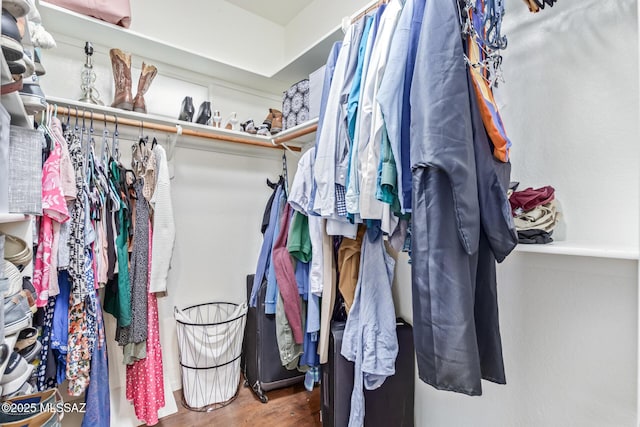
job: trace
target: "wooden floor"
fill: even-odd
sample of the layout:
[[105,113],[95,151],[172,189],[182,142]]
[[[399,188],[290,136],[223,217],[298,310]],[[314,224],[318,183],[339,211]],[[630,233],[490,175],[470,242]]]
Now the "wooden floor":
[[278,390],[274,390],[267,393],[269,401],[264,405],[250,389],[241,385],[238,398],[227,406],[208,413],[190,411],[181,405],[181,390],[174,393],[178,407],[178,413],[171,415],[160,420],[157,426],[166,427],[218,427],[255,426],[266,427],[320,427],[320,390],[318,386],[311,393],[307,392],[302,383],[294,386]]

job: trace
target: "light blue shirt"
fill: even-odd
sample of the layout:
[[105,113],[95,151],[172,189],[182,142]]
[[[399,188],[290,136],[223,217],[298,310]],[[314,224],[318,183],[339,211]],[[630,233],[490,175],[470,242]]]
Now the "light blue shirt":
[[274,232],[278,218],[278,202],[282,196],[283,190],[282,186],[278,186],[272,203],[269,220],[269,223],[264,235],[261,249],[258,260],[251,293],[249,301],[249,305],[254,308],[257,304],[257,295],[268,267],[270,263],[271,253],[274,237]]
[[267,286],[265,298],[265,314],[275,314],[278,295],[278,286],[276,278],[274,261],[272,259],[274,246],[280,231],[280,222],[282,218],[284,208],[286,201],[286,196],[283,190],[281,191],[279,197],[274,200],[274,207],[276,208],[277,216],[276,222],[272,239],[270,255],[270,260],[267,272]]
[[344,357],[354,363],[354,386],[351,397],[351,410],[349,420],[349,427],[362,427],[364,423],[365,406],[363,385],[368,390],[379,388],[384,382],[386,378],[395,374],[395,363],[398,352],[395,311],[391,287],[393,280],[395,261],[386,251],[380,229],[368,230],[363,239],[360,262],[360,267],[355,296],[345,327],[341,352]]
[[[390,146],[396,165],[398,194],[403,194],[403,188],[401,156],[401,133],[402,107],[404,96],[404,82],[414,5],[415,0],[407,0],[396,25],[391,44],[390,51],[385,71],[377,97],[382,113]],[[403,212],[405,211],[403,198],[400,196],[400,205]],[[383,144],[387,141],[383,137]]]

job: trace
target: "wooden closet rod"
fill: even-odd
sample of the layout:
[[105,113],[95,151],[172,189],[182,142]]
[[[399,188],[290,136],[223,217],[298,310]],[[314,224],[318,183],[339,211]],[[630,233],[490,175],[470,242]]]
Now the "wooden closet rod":
[[355,23],[356,22],[361,18],[366,15],[380,7],[382,4],[386,4],[388,0],[380,0],[368,7],[362,12],[358,14],[354,17],[352,18],[351,23]]
[[[288,135],[280,140],[274,138],[275,145],[269,141],[258,141],[238,136],[219,133],[215,134],[199,130],[186,129],[182,128],[182,135],[215,140],[220,140],[228,142],[245,144],[262,147],[282,149],[281,143],[288,141],[304,134],[296,135]],[[117,124],[134,127],[142,127],[145,129],[169,133],[177,133],[179,129],[175,126],[171,126],[149,122],[144,122],[144,120],[137,120],[125,118],[117,118],[113,115],[106,115],[98,112],[93,114],[94,123],[98,123],[106,121],[115,124],[117,119]],[[91,118],[91,112],[83,109],[78,109],[58,106],[57,111],[59,116],[68,116],[87,119]],[[300,147],[287,147],[293,151],[301,151]],[[50,103],[49,108],[51,109],[56,108]]]

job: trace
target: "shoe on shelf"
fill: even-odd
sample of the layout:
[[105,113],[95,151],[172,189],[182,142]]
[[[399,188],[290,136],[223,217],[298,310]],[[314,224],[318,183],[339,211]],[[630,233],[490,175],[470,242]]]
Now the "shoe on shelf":
[[225,125],[225,129],[230,130],[237,130],[238,119],[237,118],[237,114],[236,112],[232,112],[227,120]]
[[7,61],[8,66],[11,74],[14,76],[22,75],[27,71],[25,62],[23,58],[21,58],[15,61]]
[[23,55],[23,48],[20,40],[21,40],[16,18],[3,7],[2,11],[1,30],[1,41],[2,51],[7,61],[7,62],[22,59]]
[[21,274],[17,267],[11,262],[5,261],[4,271],[4,275],[8,280],[8,286],[5,292],[4,296],[7,297],[15,295],[20,293],[23,288],[23,279]]
[[15,398],[34,393],[37,389],[27,381],[17,390],[13,393],[9,395],[4,396],[5,400],[12,399],[10,398]]
[[133,110],[140,113],[146,113],[146,103],[144,99],[144,95],[148,90],[153,80],[157,74],[157,68],[152,65],[148,65],[143,62],[137,88],[137,92],[133,100]]
[[257,129],[255,127],[253,120],[250,119],[240,124],[242,131],[243,131],[250,134],[255,134],[257,133]]
[[20,294],[15,295],[4,298],[4,330],[5,336],[12,335],[27,327],[31,326],[32,313],[26,298]]
[[210,125],[212,116],[211,106],[211,102],[207,101],[203,101],[199,108],[198,116],[196,120],[197,123],[205,125]]
[[2,8],[7,10],[10,14],[16,18],[19,18],[27,15],[31,10],[30,6],[26,0],[2,0]]
[[4,259],[19,267],[28,264],[32,259],[32,250],[26,241],[16,236],[5,234],[5,250]]
[[26,112],[30,115],[34,115],[46,109],[47,105],[45,96],[39,84],[39,79],[37,75],[33,74],[29,79],[24,79],[23,83],[23,87],[20,91],[20,96],[23,102]]
[[195,110],[193,103],[192,97],[186,96],[183,100],[181,106],[181,110],[178,119],[183,121],[192,122]]
[[32,415],[27,418],[23,418],[19,421],[3,423],[1,427],[59,427],[62,425],[60,420],[56,412],[52,411],[47,411],[38,413]]
[[44,67],[41,62],[40,53],[40,49],[35,47],[34,52],[34,57],[35,71],[36,75],[41,76],[45,75],[46,71]]
[[117,108],[130,111],[133,110],[133,99],[131,89],[132,85],[131,72],[131,54],[123,52],[122,50],[114,48],[110,50],[110,55],[115,86],[115,91],[114,100],[110,107]]
[[23,59],[25,66],[25,71],[23,74],[24,77],[28,79],[30,77],[35,73],[35,64],[32,58],[32,54],[30,50],[26,49],[24,51]]
[[39,357],[42,350],[42,344],[36,340],[33,344],[19,351],[19,353],[26,361],[30,363],[34,361],[35,359]]
[[21,356],[17,352],[13,352],[9,358],[9,360],[4,372],[0,380],[0,384],[2,387],[2,395],[7,396],[12,394],[19,390],[29,378],[34,370],[34,366],[30,364]]
[[36,343],[38,335],[38,330],[34,327],[28,327],[21,330],[18,335],[16,343],[14,346],[14,351],[19,351],[31,346]]
[[258,127],[256,133],[257,135],[266,136],[270,136],[270,128],[264,123]]
[[272,115],[272,122],[270,131],[272,135],[278,133],[282,131],[283,123],[283,113],[276,109],[270,109],[270,111]]
[[[27,382],[20,391],[25,391],[30,387],[31,391],[27,393],[17,394],[13,396],[9,396],[5,397],[5,402],[11,403],[17,407],[21,406],[24,410],[19,413],[0,413],[0,426],[4,426],[8,423],[24,420],[40,413],[36,408],[52,408],[58,401],[59,395],[56,388],[50,389],[40,392],[35,392],[34,388]],[[25,424],[28,426],[34,425],[32,424]]]

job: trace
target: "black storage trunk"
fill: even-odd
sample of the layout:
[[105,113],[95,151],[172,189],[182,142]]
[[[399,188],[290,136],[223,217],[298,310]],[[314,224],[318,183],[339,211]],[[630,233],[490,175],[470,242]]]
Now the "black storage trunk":
[[[364,426],[369,427],[414,427],[414,388],[415,384],[414,351],[412,327],[403,320],[398,318],[397,325],[397,332],[399,347],[399,352],[396,361],[396,372],[394,376],[387,378],[381,387],[375,390],[365,390],[365,413]],[[340,354],[345,322],[333,322],[331,327],[328,363],[322,366],[321,402],[322,420],[323,426],[334,427],[347,427],[349,418],[351,394],[353,389],[354,371],[354,364],[346,359]]]
[[[263,403],[267,403],[268,399],[264,392],[289,386],[293,384],[303,382],[305,374],[295,370],[288,371],[281,363],[276,337],[275,315],[268,315],[264,313],[266,290],[266,281],[262,282],[259,290],[257,307],[248,307],[243,347],[242,368],[245,379],[245,386],[250,386]],[[253,283],[254,275],[247,275],[247,300],[250,296]]]

